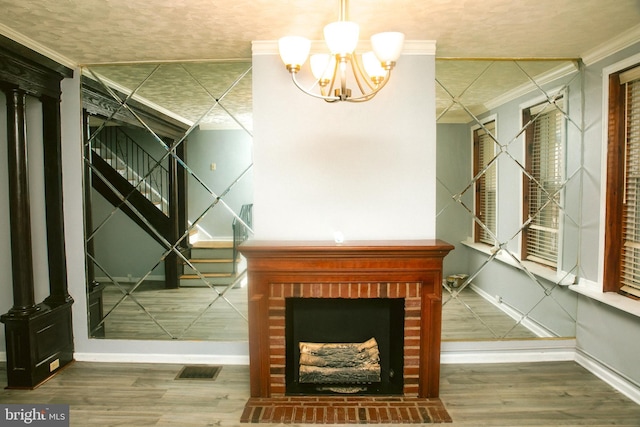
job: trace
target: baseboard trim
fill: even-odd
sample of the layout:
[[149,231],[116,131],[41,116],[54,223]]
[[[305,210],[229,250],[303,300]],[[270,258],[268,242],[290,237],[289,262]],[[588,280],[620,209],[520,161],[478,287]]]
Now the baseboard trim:
[[575,339],[535,339],[531,340],[480,341],[476,342],[442,342],[441,363],[446,364],[479,363],[507,363],[530,362],[569,361],[575,360],[575,349],[576,343]]
[[205,364],[228,365],[249,365],[249,355],[217,355],[213,354],[209,355],[199,354],[144,354],[122,353],[81,353],[75,352],[74,357],[75,361],[94,362],[133,363],[165,363],[188,364]]
[[523,314],[511,306],[503,302],[499,302],[484,290],[472,283],[471,284],[471,289],[479,295],[486,301],[496,307],[515,321],[519,323],[539,338],[553,338],[557,336],[545,327],[533,319],[527,316],[523,316]]
[[575,353],[575,361],[593,374],[636,403],[640,405],[640,385],[630,380],[618,372],[587,354],[580,349],[576,348]]

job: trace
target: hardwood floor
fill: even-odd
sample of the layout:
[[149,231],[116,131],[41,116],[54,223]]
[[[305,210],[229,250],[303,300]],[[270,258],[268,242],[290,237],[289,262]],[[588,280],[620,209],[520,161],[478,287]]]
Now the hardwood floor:
[[[247,305],[247,287],[229,289],[218,285],[214,290],[205,286],[183,287],[175,289],[168,289],[155,285],[143,285],[133,293],[137,301],[146,308],[146,313],[130,298],[123,300],[107,318],[105,322],[106,337],[110,339],[143,339],[166,340],[174,338],[190,340],[237,341],[248,341]],[[108,285],[103,292],[105,313],[109,312],[123,297],[123,293],[113,285]],[[166,329],[163,329],[150,319],[150,314]],[[219,297],[219,293],[223,293],[224,297]]]
[[[201,380],[174,380],[183,365],[165,364],[127,364],[76,362],[36,390],[0,390],[0,403],[62,403],[70,405],[71,426],[85,427],[134,426],[237,426],[244,406],[249,396],[249,375],[247,366],[224,366],[215,381]],[[640,407],[573,362],[458,365],[442,365],[441,398],[454,421],[448,426],[603,426],[607,425],[640,426]],[[0,382],[6,385],[6,365],[0,363]]]
[[[107,318],[105,325],[106,337],[110,339],[170,339],[174,337],[181,339],[201,339],[219,341],[246,341],[248,337],[247,309],[247,287],[230,289],[220,286],[216,288],[219,292],[224,292],[224,296],[213,303],[217,296],[215,291],[204,286],[167,289],[153,284],[141,286],[134,294],[137,301],[146,308],[148,315],[131,299],[124,300]],[[514,339],[535,338],[534,334],[522,325],[516,325],[514,320],[468,287],[453,299],[445,294],[443,298],[446,302],[443,308],[442,340],[471,340],[496,339],[505,337]],[[119,302],[123,295],[114,285],[108,285],[104,291],[104,308],[107,313]],[[149,314],[155,317],[171,335],[164,331],[150,319]],[[196,317],[204,312],[201,318]]]
[[442,340],[489,340],[506,338],[511,339],[523,339],[536,338],[535,334],[521,324],[516,324],[516,321],[481,296],[468,286],[453,298],[443,289],[442,330]]

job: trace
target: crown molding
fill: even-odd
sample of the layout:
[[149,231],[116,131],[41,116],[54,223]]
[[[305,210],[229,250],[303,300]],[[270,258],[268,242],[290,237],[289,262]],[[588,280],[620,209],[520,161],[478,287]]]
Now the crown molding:
[[578,71],[577,64],[573,61],[564,63],[553,69],[541,75],[534,76],[536,83],[528,82],[507,92],[496,98],[489,100],[484,104],[487,109],[491,110],[516,99],[537,89],[538,87],[554,81],[563,77],[568,76]]
[[583,63],[588,66],[593,64],[632,45],[640,42],[640,24],[631,29],[587,52],[582,57]]
[[[405,40],[402,55],[436,55],[436,41],[432,40]],[[268,41],[252,41],[252,55],[278,55],[278,40],[272,40]],[[311,52],[326,52],[326,46],[324,41],[316,40],[311,43]],[[371,50],[371,45],[369,40],[361,40],[358,45],[358,51],[364,51]]]
[[43,45],[20,33],[0,23],[0,34],[54,61],[69,68],[74,69],[78,67],[78,63],[75,61]]

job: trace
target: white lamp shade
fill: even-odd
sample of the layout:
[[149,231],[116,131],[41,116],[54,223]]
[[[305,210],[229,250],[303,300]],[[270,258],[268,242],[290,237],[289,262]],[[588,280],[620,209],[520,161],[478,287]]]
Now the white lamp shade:
[[362,60],[365,71],[371,79],[378,78],[382,78],[386,77],[387,72],[382,66],[380,61],[377,57],[374,52],[370,51],[362,54]]
[[324,28],[324,33],[325,41],[331,53],[335,55],[340,54],[344,55],[353,53],[358,43],[359,31],[359,26],[357,23],[349,21],[339,21],[328,24]]
[[310,64],[312,72],[314,76],[317,80],[331,80],[335,67],[336,61],[334,55],[324,54],[315,54],[310,56]]
[[399,32],[384,32],[382,33],[374,34],[371,39],[372,48],[379,60],[384,63],[393,62],[397,61],[402,51],[404,40],[404,34]]
[[280,56],[285,65],[300,66],[304,64],[309,54],[311,44],[310,40],[303,37],[295,36],[287,36],[279,39],[278,43]]

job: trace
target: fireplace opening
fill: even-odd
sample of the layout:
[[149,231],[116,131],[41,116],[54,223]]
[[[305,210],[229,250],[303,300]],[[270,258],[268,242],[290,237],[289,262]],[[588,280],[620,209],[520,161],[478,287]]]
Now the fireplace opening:
[[285,377],[287,394],[403,394],[404,298],[287,298],[285,302],[285,326],[286,344]]

